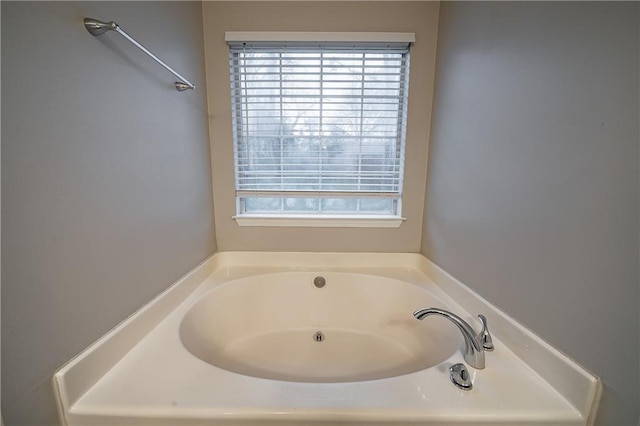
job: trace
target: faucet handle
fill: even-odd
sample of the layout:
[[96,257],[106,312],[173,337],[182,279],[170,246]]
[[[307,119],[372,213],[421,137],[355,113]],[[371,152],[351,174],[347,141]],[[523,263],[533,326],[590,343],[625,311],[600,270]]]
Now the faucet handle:
[[485,351],[493,351],[494,347],[491,336],[488,329],[487,320],[485,316],[479,313],[478,318],[482,324],[482,329],[479,334],[479,338]]

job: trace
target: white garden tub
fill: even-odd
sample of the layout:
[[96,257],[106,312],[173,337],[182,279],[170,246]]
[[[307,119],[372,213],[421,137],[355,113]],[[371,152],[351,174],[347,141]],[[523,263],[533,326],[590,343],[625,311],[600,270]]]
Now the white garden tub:
[[[500,424],[521,425],[584,425],[592,422],[599,394],[599,381],[593,376],[460,284],[420,255],[406,254],[228,253],[218,253],[59,370],[54,377],[61,422],[68,425],[115,424],[156,425],[327,425],[331,424],[370,425],[432,424],[451,425]],[[479,330],[476,314],[485,314],[494,338],[495,351],[486,353],[486,369],[469,368],[474,388],[470,391],[459,390],[449,380],[448,367],[463,361],[461,332],[443,317],[430,317],[418,322],[411,314],[417,309],[431,306],[451,310]],[[317,276],[324,277],[325,285],[320,288],[313,283]]]

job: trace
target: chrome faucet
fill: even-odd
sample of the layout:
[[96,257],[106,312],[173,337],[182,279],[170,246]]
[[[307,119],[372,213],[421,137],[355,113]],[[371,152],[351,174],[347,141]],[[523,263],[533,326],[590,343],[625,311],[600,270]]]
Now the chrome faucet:
[[478,335],[468,323],[458,316],[446,310],[435,308],[426,308],[417,310],[413,314],[419,321],[430,315],[438,315],[448,319],[456,325],[462,333],[465,345],[464,350],[464,360],[471,366],[477,369],[481,369],[485,368],[485,350],[489,351],[493,350],[493,344],[490,335],[488,331],[486,318],[482,315],[477,315],[482,323],[483,327],[482,331]]

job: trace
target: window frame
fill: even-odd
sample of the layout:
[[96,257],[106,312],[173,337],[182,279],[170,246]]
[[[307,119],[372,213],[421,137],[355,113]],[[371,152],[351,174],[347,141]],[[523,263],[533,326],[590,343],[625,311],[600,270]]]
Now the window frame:
[[[260,213],[242,212],[241,196],[238,190],[238,170],[236,166],[236,131],[234,122],[234,178],[236,206],[236,215],[232,218],[241,226],[330,227],[370,227],[397,228],[407,219],[401,216],[403,195],[402,184],[404,177],[404,159],[406,148],[406,126],[408,103],[408,89],[404,87],[404,104],[400,106],[403,115],[400,141],[401,151],[398,195],[394,199],[396,206],[396,214],[355,213],[343,214],[334,214],[329,212],[289,213],[284,212]],[[353,43],[360,46],[392,46],[404,45],[408,49],[415,40],[414,33],[302,33],[280,32],[226,32],[225,39],[230,46],[239,43],[246,45],[274,46],[278,43],[295,44],[299,46],[317,46],[321,44],[323,48],[341,47],[348,43]],[[409,79],[409,61],[407,52],[406,64],[407,70],[403,73],[404,83],[408,87]],[[355,199],[358,193],[345,191],[342,196]],[[317,192],[311,191],[303,195],[316,198]],[[287,197],[286,191],[281,191],[282,197]],[[389,193],[379,196],[389,198]]]

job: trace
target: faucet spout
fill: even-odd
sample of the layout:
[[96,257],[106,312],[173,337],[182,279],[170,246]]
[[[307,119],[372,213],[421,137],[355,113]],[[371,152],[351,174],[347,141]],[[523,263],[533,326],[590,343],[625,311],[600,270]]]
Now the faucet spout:
[[481,369],[485,368],[485,357],[483,345],[475,331],[468,323],[458,316],[446,310],[435,308],[427,308],[417,310],[412,314],[419,320],[423,320],[426,316],[435,315],[441,316],[449,320],[455,324],[461,332],[464,338],[465,345],[463,354],[466,362],[471,366],[477,369]]

